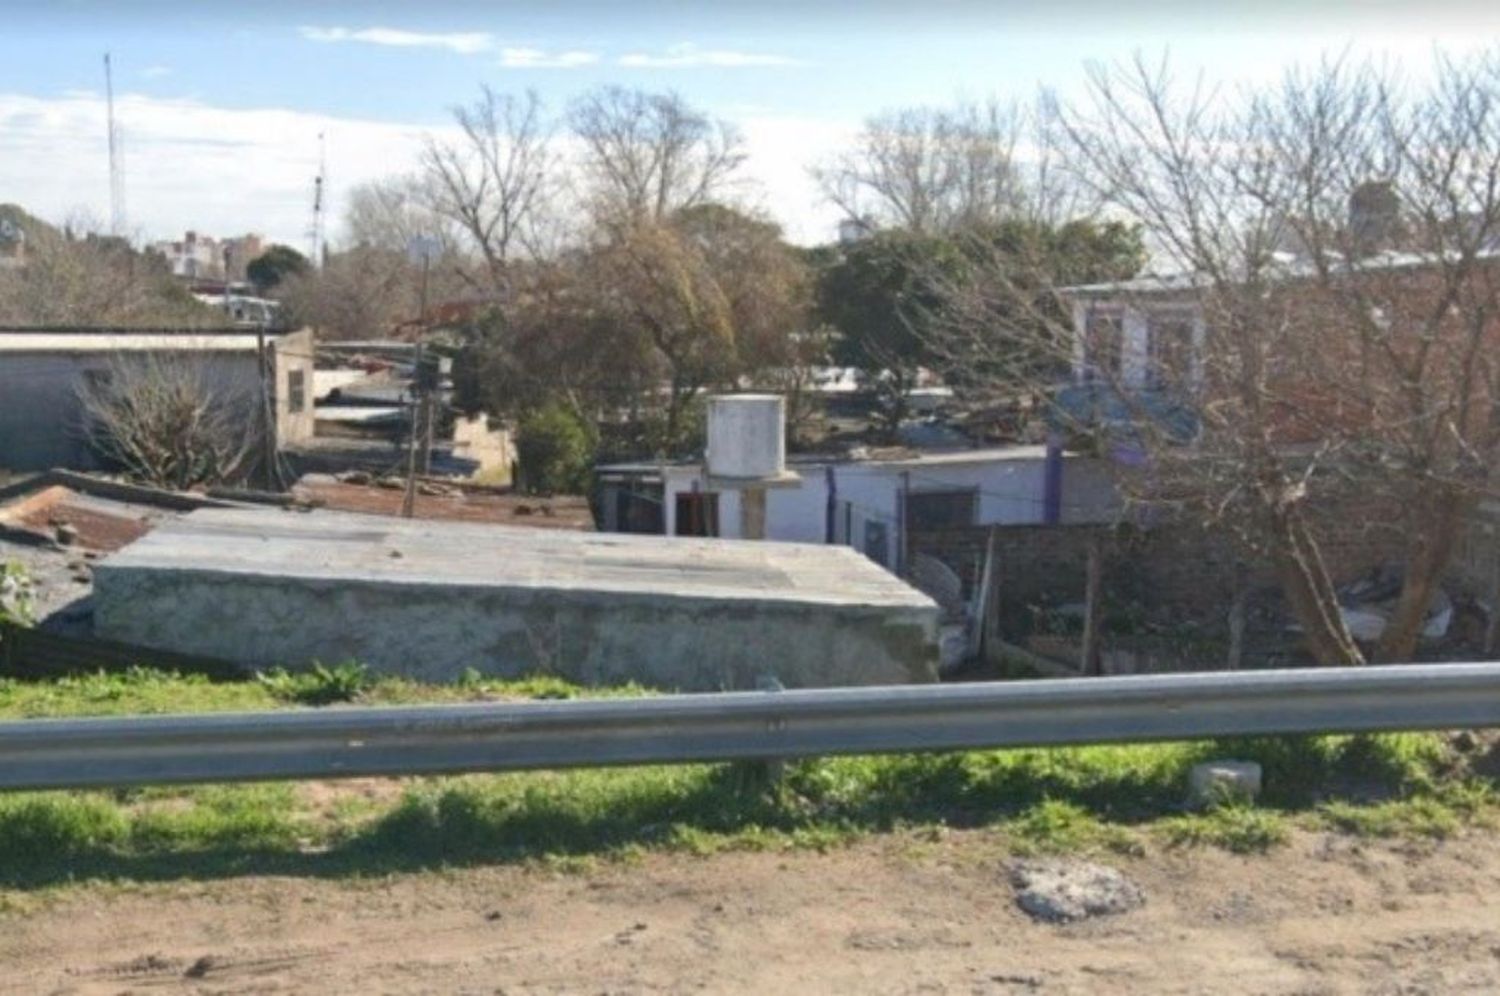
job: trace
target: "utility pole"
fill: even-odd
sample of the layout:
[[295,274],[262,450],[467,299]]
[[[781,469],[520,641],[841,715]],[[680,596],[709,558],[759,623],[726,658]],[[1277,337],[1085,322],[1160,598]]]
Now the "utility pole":
[[282,482],[278,460],[278,443],[272,381],[274,374],[272,347],[268,344],[265,327],[261,325],[256,328],[257,344],[257,367],[259,378],[259,399],[263,470],[267,491],[281,491]]
[[223,249],[222,257],[223,263],[223,308],[231,323],[235,321],[230,283],[230,275],[232,263],[232,249],[227,243]]
[[419,288],[419,330],[414,359],[409,443],[407,457],[406,489],[402,507],[402,517],[412,518],[414,514],[418,471],[429,472],[433,429],[432,397],[435,377],[429,379],[422,338],[426,331],[428,281],[431,259],[437,250],[436,240],[422,236],[415,236],[408,243],[408,255],[420,258],[422,266]]
[[[439,374],[435,356],[433,366],[433,373],[430,381],[426,379],[426,367],[422,368],[422,418],[424,430],[420,464],[423,475],[431,473],[431,460],[434,437],[434,395],[438,387]],[[423,251],[419,299],[419,326],[424,336],[427,330],[426,318],[428,297],[428,285],[431,257],[430,253]]]
[[422,437],[420,421],[426,409],[426,389],[422,386],[424,374],[423,344],[419,339],[415,349],[412,394],[410,405],[410,430],[408,444],[405,490],[401,513],[402,517],[413,518],[417,483],[419,441]]

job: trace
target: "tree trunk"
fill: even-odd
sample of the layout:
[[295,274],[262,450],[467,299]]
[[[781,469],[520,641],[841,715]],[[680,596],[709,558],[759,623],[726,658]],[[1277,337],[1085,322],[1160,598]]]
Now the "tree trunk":
[[1424,512],[1421,526],[1415,531],[1401,591],[1390,619],[1382,633],[1376,652],[1377,659],[1383,662],[1405,662],[1413,659],[1427,615],[1448,565],[1457,537],[1473,501],[1450,490],[1433,501]]
[[1239,670],[1243,664],[1247,609],[1250,593],[1250,586],[1243,565],[1235,564],[1235,591],[1228,615],[1229,645],[1225,665],[1227,670]]
[[1102,539],[1097,533],[1089,539],[1086,561],[1084,624],[1080,653],[1080,671],[1086,676],[1097,676],[1102,674],[1101,624],[1102,594]]
[[1338,604],[1336,593],[1318,549],[1299,510],[1291,508],[1272,515],[1276,544],[1276,562],[1289,605],[1303,630],[1308,649],[1319,664],[1360,665],[1365,663],[1365,658],[1348,630]]
[[678,378],[674,376],[671,381],[664,430],[664,437],[662,448],[669,452],[675,451],[681,418],[682,410],[685,406],[685,401],[682,388]]

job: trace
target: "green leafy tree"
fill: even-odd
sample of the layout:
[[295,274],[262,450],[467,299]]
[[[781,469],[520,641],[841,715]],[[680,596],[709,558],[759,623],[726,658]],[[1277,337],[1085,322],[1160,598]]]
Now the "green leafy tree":
[[527,491],[540,493],[576,493],[586,489],[596,444],[591,428],[564,405],[554,402],[527,413],[521,420],[518,429],[517,451],[522,480]]
[[306,257],[295,249],[281,244],[276,244],[271,246],[260,256],[250,262],[246,268],[247,277],[260,291],[265,292],[275,289],[289,276],[306,274],[310,269],[310,264]]
[[821,273],[816,294],[819,316],[839,332],[832,354],[837,363],[858,368],[867,385],[879,394],[885,430],[892,433],[907,415],[909,393],[916,384],[920,368],[931,359],[925,327],[926,317],[940,302],[934,291],[946,280],[957,279],[965,261],[957,243],[948,237],[921,235],[897,230],[882,232],[844,248]]
[[[953,345],[946,336],[952,324],[945,312],[955,300],[984,302],[983,322],[1028,326],[1033,337],[1049,336],[1056,322],[1037,320],[1038,310],[1054,307],[1048,287],[1128,278],[1140,270],[1146,258],[1139,228],[1115,222],[1073,221],[1061,224],[1018,218],[939,235],[916,234],[903,230],[882,231],[836,251],[820,250],[814,260],[822,264],[817,290],[818,315],[840,333],[832,351],[836,362],[857,368],[880,399],[885,430],[892,433],[908,413],[907,398],[923,366],[941,369],[952,383],[976,372],[952,362]],[[1056,349],[1024,347],[1027,336],[1010,336],[1007,355],[985,357],[985,363],[1032,366],[1056,355]]]

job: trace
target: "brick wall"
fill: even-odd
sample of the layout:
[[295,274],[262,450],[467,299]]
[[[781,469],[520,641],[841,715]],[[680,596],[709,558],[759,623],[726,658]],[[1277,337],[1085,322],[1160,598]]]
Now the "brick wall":
[[[1104,582],[1108,601],[1139,604],[1150,614],[1177,622],[1221,622],[1241,577],[1253,587],[1276,587],[1277,580],[1270,562],[1235,543],[1228,530],[1181,521],[1150,526],[1030,525],[994,526],[1002,618],[1016,616],[1027,604],[1077,602],[1083,598],[1085,561],[1092,536],[1101,535],[1105,541]],[[1317,527],[1323,555],[1336,584],[1350,581],[1386,562],[1404,559],[1400,511],[1386,504],[1351,498],[1320,517]],[[980,583],[990,526],[913,533],[912,549],[941,559],[958,573],[970,593]]]

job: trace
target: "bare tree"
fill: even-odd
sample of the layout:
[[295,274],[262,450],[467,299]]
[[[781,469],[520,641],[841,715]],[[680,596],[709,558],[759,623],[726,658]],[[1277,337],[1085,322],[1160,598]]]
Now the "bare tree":
[[25,234],[25,252],[21,266],[0,269],[0,321],[37,325],[222,325],[223,314],[196,301],[184,286],[174,280],[160,255],[135,251],[125,240],[98,232],[91,219],[74,217],[61,230],[24,215],[20,227]]
[[449,143],[430,141],[423,157],[427,192],[431,208],[460,227],[484,261],[492,290],[501,291],[508,285],[507,265],[518,252],[534,252],[556,177],[556,158],[551,146],[551,130],[538,95],[532,90],[521,96],[497,93],[486,86],[475,104],[454,108],[454,116],[463,138]]
[[[1410,92],[1385,73],[1336,63],[1289,76],[1278,91],[1224,96],[1203,85],[1178,87],[1163,63],[1093,71],[1088,102],[1062,115],[1072,169],[1114,213],[1142,223],[1161,267],[1177,275],[1071,292],[1019,273],[1014,253],[986,268],[987,279],[949,288],[940,339],[950,365],[970,372],[970,390],[995,396],[1038,387],[1035,365],[1016,367],[1017,351],[1039,352],[1082,379],[1064,388],[1078,430],[1105,428],[1110,445],[1139,451],[1143,469],[1122,479],[1143,500],[1170,502],[1232,532],[1274,564],[1313,655],[1323,662],[1361,663],[1365,656],[1348,631],[1325,559],[1320,517],[1352,491],[1405,509],[1409,545],[1403,590],[1376,652],[1386,659],[1409,657],[1468,508],[1495,483],[1488,469],[1500,444],[1500,381],[1491,358],[1500,335],[1500,75],[1494,54],[1468,62],[1439,60],[1433,88]],[[1193,439],[1187,443],[1176,404],[1191,407]]]
[[245,417],[257,409],[252,393],[213,383],[202,365],[171,354],[117,355],[106,368],[85,381],[79,390],[89,440],[105,458],[124,467],[131,475],[158,487],[180,490],[239,479],[247,472],[260,449],[260,419]]
[[573,132],[582,144],[582,167],[596,217],[661,223],[679,210],[702,205],[725,195],[745,159],[741,137],[731,125],[698,112],[675,93],[653,93],[610,86],[593,91],[574,103],[568,117]]
[[963,103],[951,108],[917,107],[888,112],[868,119],[853,148],[812,171],[826,198],[853,220],[927,234],[949,232],[1019,214],[1029,208],[1016,154],[1023,115],[992,100],[986,104]]
[[350,189],[344,213],[344,242],[349,247],[364,247],[406,253],[415,238],[436,238],[443,253],[457,254],[464,235],[452,220],[436,211],[428,177],[420,174],[394,176],[359,184]]
[[[1405,517],[1408,550],[1402,590],[1375,652],[1384,660],[1409,660],[1466,518],[1497,482],[1490,468],[1500,452],[1500,366],[1493,360],[1500,345],[1500,49],[1468,60],[1436,59],[1431,87],[1413,92],[1388,73],[1359,72],[1352,85],[1339,86],[1344,75],[1333,70],[1289,88],[1278,102],[1259,102],[1260,135],[1269,155],[1296,165],[1295,207],[1287,212],[1286,226],[1311,263],[1308,331],[1337,330],[1336,345],[1327,351],[1325,389],[1307,416],[1346,435],[1351,460],[1367,479],[1377,477],[1413,511]],[[1348,212],[1329,191],[1348,193]]]

